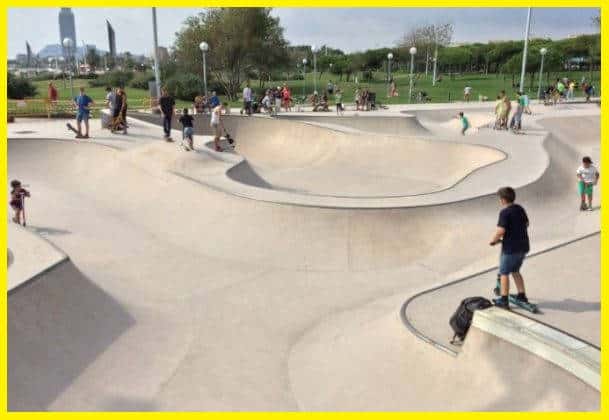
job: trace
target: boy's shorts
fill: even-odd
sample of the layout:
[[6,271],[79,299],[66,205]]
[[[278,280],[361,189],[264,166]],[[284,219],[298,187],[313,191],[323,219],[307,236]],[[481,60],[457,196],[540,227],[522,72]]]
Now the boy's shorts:
[[218,124],[210,124],[210,128],[211,127],[213,132],[216,137],[221,137],[221,132],[220,125]]
[[87,111],[78,111],[76,120],[79,122],[83,121],[88,121],[89,119],[89,112]]
[[526,255],[526,253],[522,253],[508,254],[502,253],[500,257],[500,261],[499,274],[504,275],[508,275],[511,273],[518,273],[522,265]]
[[193,127],[184,127],[183,130],[183,139],[190,138],[194,137],[193,136]]
[[589,183],[589,185],[582,181],[578,181],[578,190],[580,195],[592,195],[593,191],[593,184]]

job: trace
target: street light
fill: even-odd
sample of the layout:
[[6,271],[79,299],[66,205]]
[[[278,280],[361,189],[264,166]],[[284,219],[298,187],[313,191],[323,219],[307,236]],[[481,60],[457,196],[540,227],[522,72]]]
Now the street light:
[[[62,42],[64,47],[68,52],[68,59],[72,59],[72,47],[74,44],[73,40],[67,37]],[[70,69],[69,74],[71,97],[74,98],[73,84],[72,79],[72,69]],[[69,67],[71,67],[71,60],[69,60]]]
[[539,77],[538,96],[537,94],[538,99],[541,99],[542,79],[543,70],[544,58],[547,52],[547,48],[541,48],[540,51],[541,57],[540,70]]
[[522,65],[520,82],[520,86],[519,88],[520,92],[524,93],[524,83],[526,67],[527,55],[529,37],[530,27],[531,13],[531,9],[529,6],[527,14],[527,18],[525,31],[525,35],[523,53]]
[[393,59],[393,55],[391,52],[387,54],[387,58],[388,62],[387,67],[387,83],[389,84],[391,81],[391,60]]
[[317,75],[316,58],[317,54],[319,51],[319,47],[318,47],[314,45],[312,47],[313,56],[314,72],[314,91],[317,91]]
[[206,70],[206,53],[209,49],[209,48],[208,44],[204,41],[199,44],[200,51],[201,50],[202,51],[203,63],[203,69],[204,89],[204,94],[206,98],[207,96],[207,91]]
[[413,101],[412,100],[413,77],[414,67],[414,57],[417,52],[416,46],[415,48],[414,46],[410,48],[409,52],[411,56],[410,71],[409,95],[409,102]]
[[306,69],[307,59],[305,58],[302,59],[303,69],[303,97],[306,97],[306,91],[305,87],[306,81]]

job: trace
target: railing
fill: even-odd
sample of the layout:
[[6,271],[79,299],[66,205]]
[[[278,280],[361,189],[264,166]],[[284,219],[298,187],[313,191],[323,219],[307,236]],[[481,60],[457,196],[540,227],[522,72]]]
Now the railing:
[[[21,100],[7,100],[7,106],[8,116],[33,117],[62,118],[73,117],[76,111],[76,108],[73,102],[69,100],[63,100],[51,101],[47,99],[25,99]],[[156,106],[157,100],[154,98],[147,97],[140,100],[131,101],[136,105],[129,104],[129,109],[135,110],[150,109]],[[90,106],[91,112],[91,116],[95,118],[99,116],[99,112],[107,107],[103,102]]]

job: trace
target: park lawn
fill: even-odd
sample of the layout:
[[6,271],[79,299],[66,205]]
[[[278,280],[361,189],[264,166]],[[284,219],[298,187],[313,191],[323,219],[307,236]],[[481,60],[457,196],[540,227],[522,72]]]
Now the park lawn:
[[[446,74],[442,74],[442,81],[436,83],[436,86],[432,86],[431,73],[426,78],[424,72],[415,76],[415,81],[412,92],[424,91],[431,98],[431,102],[451,102],[463,100],[463,90],[466,85],[472,86],[472,100],[478,100],[479,95],[486,96],[489,101],[493,101],[501,90],[505,90],[507,93],[514,92],[512,85],[512,75],[474,73],[454,75],[450,77]],[[399,96],[387,99],[388,87],[384,80],[385,72],[379,72],[374,75],[374,80],[365,82],[359,81],[360,88],[369,88],[369,90],[377,93],[377,101],[386,104],[401,104],[408,103],[409,79],[409,74],[405,72],[394,72],[392,75],[395,81]],[[353,103],[356,85],[353,79],[348,82],[326,72],[322,74],[317,84],[317,90],[321,93],[325,88],[330,79],[343,90],[343,103]],[[313,75],[308,73],[305,81],[299,80],[286,81],[291,89],[293,97],[303,97],[303,83],[308,96],[314,91]],[[586,71],[571,71],[559,73],[544,74],[543,86],[547,86],[548,79],[551,83],[558,77],[568,77],[580,82],[583,76],[590,81],[590,73]],[[525,89],[530,98],[537,98],[538,75],[532,82],[530,77],[525,78]],[[600,95],[599,71],[594,71],[591,76],[596,91],[596,95]],[[282,86],[285,81],[273,81],[265,83],[265,87]],[[260,89],[258,81],[252,81],[251,85],[258,93]],[[578,88],[575,93],[576,98],[583,96],[582,91]],[[519,84],[519,75],[514,75],[514,82]],[[241,102],[235,101],[230,105],[237,105]],[[334,102],[333,96],[330,101]]]
[[[432,87],[431,71],[427,77],[422,73],[415,75],[413,93],[424,90],[433,103],[463,101],[463,88],[469,84],[472,88],[472,100],[477,101],[480,95],[487,97],[489,101],[493,101],[501,90],[514,93],[512,86],[512,75],[471,73],[454,75],[442,74],[442,80]],[[387,98],[388,87],[385,81],[385,72],[374,73],[374,80],[364,82],[359,80],[359,88],[367,88],[377,94],[377,102],[384,104],[402,104],[409,103],[409,73],[402,71],[392,73],[399,95],[399,97]],[[317,82],[317,89],[321,94],[330,80],[342,89],[344,103],[353,103],[356,85],[352,77],[349,81],[341,80],[335,75],[324,72]],[[312,94],[314,89],[313,73],[307,73],[306,80],[288,80],[287,84],[291,89],[294,98],[302,98],[304,86],[307,95]],[[106,93],[104,87],[89,87],[88,79],[73,79],[75,96],[80,86],[85,86],[86,92],[98,105],[103,104]],[[126,88],[130,108],[142,107],[147,104],[148,94],[146,89]],[[568,72],[544,74],[544,86],[558,77],[568,77],[580,82],[583,76],[590,80],[590,73],[586,71],[568,71]],[[59,79],[54,81],[59,93],[59,100],[70,100],[70,81]],[[257,80],[251,80],[251,86],[259,96],[265,89],[274,86],[282,86],[286,81],[274,81],[266,82],[263,89]],[[530,98],[537,98],[538,76],[531,80],[528,76],[525,81],[525,88]],[[36,99],[46,99],[48,80],[33,82],[37,89]],[[600,96],[600,72],[593,71],[592,80],[597,96]],[[230,102],[221,95],[220,100],[229,102],[230,107],[242,107],[242,102],[240,93],[239,98]],[[192,101],[176,100],[177,109],[193,106]],[[578,88],[575,93],[576,98],[584,95]],[[519,75],[514,75],[514,82],[519,83]],[[334,96],[329,99],[334,104]]]
[[[78,89],[84,85],[86,94],[92,98],[98,105],[103,104],[106,96],[105,87],[90,87],[87,79],[73,79],[74,93],[75,97],[79,93]],[[128,105],[132,108],[142,107],[148,103],[149,95],[148,90],[127,87],[126,90],[128,101]],[[58,91],[59,100],[71,100],[70,84],[68,79],[65,80],[65,85],[63,79],[58,79],[53,81]],[[49,80],[37,81],[31,82],[37,87],[37,94],[34,99],[46,99]],[[176,107],[180,108],[187,107],[192,107],[192,102],[180,100],[176,100]]]

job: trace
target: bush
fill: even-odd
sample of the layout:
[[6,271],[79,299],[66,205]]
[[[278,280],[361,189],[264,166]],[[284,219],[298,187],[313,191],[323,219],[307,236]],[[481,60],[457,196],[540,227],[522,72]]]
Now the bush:
[[142,74],[137,74],[130,83],[129,86],[133,88],[148,90],[148,83],[155,80],[155,77],[153,73],[140,73]]
[[35,86],[27,79],[23,77],[18,77],[12,74],[13,73],[8,73],[7,91],[7,95],[9,99],[22,99],[36,96],[37,90]]
[[[175,98],[188,101],[194,101],[194,99],[202,90],[202,83],[197,75],[190,73],[184,73],[182,74],[178,74],[166,80],[165,85],[170,95],[171,95]],[[208,90],[212,91],[210,85]]]
[[95,79],[89,80],[89,86],[94,87],[99,87],[110,86],[114,87],[123,86],[127,86],[134,76],[134,72],[128,72],[116,70],[104,74]]

